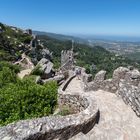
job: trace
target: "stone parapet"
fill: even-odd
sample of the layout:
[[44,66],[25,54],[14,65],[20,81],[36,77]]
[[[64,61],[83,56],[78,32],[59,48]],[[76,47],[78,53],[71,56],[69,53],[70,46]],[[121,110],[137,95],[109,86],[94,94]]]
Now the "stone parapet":
[[38,118],[27,120],[22,120],[16,123],[12,123],[6,126],[2,127],[0,127],[0,139],[3,140],[51,140],[55,139],[60,140],[66,140],[79,133],[80,132],[86,133],[93,128],[93,127],[98,121],[99,115],[99,111],[95,100],[94,99],[90,99],[90,97],[80,95],[80,93],[75,93],[75,95],[71,95],[70,93],[65,93],[65,90],[70,82],[74,77],[75,76],[71,76],[59,89],[59,101],[58,101],[60,105],[68,105],[76,110],[75,114],[73,114],[66,116],[53,116]]
[[133,70],[124,67],[120,67],[116,69],[113,74],[112,79],[105,79],[105,73],[104,71],[100,71],[100,72],[96,74],[95,79],[91,82],[87,83],[85,87],[85,91],[95,90],[94,91],[101,89],[105,91],[111,92],[116,94],[120,96],[126,104],[130,105],[131,107],[139,117],[140,115],[140,73],[138,70],[134,69],[131,69]]

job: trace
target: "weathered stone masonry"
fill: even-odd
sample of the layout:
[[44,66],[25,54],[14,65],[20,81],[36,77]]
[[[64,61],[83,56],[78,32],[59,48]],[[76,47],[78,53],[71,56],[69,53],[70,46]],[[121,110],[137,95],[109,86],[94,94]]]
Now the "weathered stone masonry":
[[81,96],[79,92],[74,95],[66,94],[65,91],[69,82],[75,77],[73,76],[68,79],[59,89],[59,103],[63,105],[67,104],[71,107],[74,107],[76,111],[77,110],[76,114],[65,116],[56,116],[44,117],[35,119],[19,121],[20,122],[10,124],[6,126],[0,128],[0,140],[51,140],[55,139],[60,140],[66,140],[79,133],[80,132],[87,133],[98,121],[99,112],[97,106],[96,101],[89,98],[85,96]]
[[73,50],[63,50],[61,53],[61,70],[65,71],[66,70],[71,70],[73,67],[74,61],[73,54]]
[[132,70],[129,69],[124,67],[119,67],[114,71],[112,79],[105,79],[106,71],[101,71],[98,73],[96,75],[93,81],[89,82],[87,82],[85,77],[87,77],[87,75],[85,74],[83,74],[83,80],[85,84],[86,85],[84,89],[87,91],[91,90],[95,90],[93,91],[100,89],[114,93],[122,98],[125,103],[131,106],[131,107],[139,117],[140,115],[140,72],[137,70],[136,69]]

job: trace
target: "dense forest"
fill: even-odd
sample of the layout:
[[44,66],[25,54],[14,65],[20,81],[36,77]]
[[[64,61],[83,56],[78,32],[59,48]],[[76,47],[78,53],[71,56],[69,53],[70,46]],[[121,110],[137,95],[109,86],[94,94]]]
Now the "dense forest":
[[134,61],[138,61],[140,64],[140,52],[132,52],[134,53],[126,54],[125,56]]
[[[137,61],[133,61],[123,56],[117,56],[113,53],[108,52],[107,50],[99,46],[96,46],[92,47],[88,45],[84,44],[76,43],[75,41],[74,45],[74,49],[76,64],[77,65],[81,66],[86,68],[86,72],[88,73],[92,73],[94,75],[100,70],[106,70],[107,72],[107,76],[110,77],[111,77],[114,70],[120,66],[133,66],[139,68],[140,68],[139,62],[138,64]],[[60,40],[44,35],[40,35],[39,34],[38,39],[41,40],[48,49],[53,52],[53,58],[55,63],[55,67],[58,68],[60,65],[61,50],[67,50],[71,49],[72,43],[71,41],[67,40],[68,41],[64,40],[65,41]]]

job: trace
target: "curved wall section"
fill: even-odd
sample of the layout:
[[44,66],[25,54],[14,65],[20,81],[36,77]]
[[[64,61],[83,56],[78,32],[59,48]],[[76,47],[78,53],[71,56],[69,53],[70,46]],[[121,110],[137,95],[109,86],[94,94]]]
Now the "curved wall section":
[[68,94],[65,93],[65,90],[70,82],[74,77],[72,75],[59,89],[59,104],[65,105],[66,104],[73,107],[77,110],[78,113],[72,115],[64,116],[52,116],[39,118],[35,119],[19,121],[20,122],[10,124],[6,126],[0,128],[0,139],[3,140],[51,140],[55,139],[60,140],[64,140],[68,139],[77,134],[80,132],[87,133],[96,124],[98,120],[99,112],[97,106],[96,101],[91,99],[87,97],[85,97],[79,94],[72,95]]

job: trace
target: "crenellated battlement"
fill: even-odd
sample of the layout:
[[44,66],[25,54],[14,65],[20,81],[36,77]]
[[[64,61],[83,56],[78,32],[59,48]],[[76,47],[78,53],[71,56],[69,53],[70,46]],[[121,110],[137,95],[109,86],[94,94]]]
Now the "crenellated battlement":
[[133,69],[133,70],[123,67],[120,67],[116,69],[113,74],[112,79],[105,79],[106,75],[106,71],[101,71],[96,74],[94,80],[90,82],[87,81],[89,75],[88,75],[84,73],[83,75],[83,79],[85,86],[84,90],[86,91],[90,91],[91,90],[96,91],[100,89],[104,91],[106,91],[114,93],[118,96],[120,96],[126,104],[130,105],[132,109],[133,109],[138,116],[140,116],[140,73],[137,69]]

